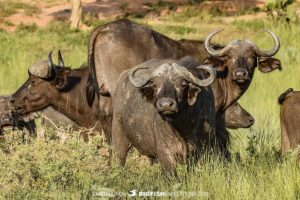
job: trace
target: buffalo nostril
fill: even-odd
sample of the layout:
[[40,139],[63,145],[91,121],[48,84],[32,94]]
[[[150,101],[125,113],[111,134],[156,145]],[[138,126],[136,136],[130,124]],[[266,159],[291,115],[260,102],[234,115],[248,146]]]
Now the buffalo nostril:
[[255,122],[254,118],[250,117],[248,118],[249,122],[254,123]]
[[248,75],[248,74],[247,70],[241,69],[239,69],[234,72],[236,77],[247,77]]
[[171,107],[172,103],[172,102],[167,101],[163,101],[161,102],[160,103],[160,107]]
[[163,109],[161,110],[168,109],[176,107],[176,104],[174,100],[169,98],[163,98],[159,100],[157,104],[158,109]]

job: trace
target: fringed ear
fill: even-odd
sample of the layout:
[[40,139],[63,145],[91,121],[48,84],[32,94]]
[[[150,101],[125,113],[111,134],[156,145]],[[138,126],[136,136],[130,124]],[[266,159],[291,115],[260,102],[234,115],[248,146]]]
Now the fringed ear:
[[60,89],[58,90],[63,90],[68,84],[68,82],[70,71],[69,69],[62,69],[64,70],[60,70],[57,72],[56,73],[55,80],[54,78],[53,84],[55,84],[56,88]]
[[273,58],[269,57],[271,58],[259,58],[258,61],[258,68],[261,72],[266,73],[274,71],[276,69],[280,70],[282,69],[281,67],[281,63],[279,59]]
[[190,106],[194,105],[197,99],[197,96],[200,91],[201,91],[200,87],[195,86],[195,85],[191,83],[189,84],[188,95],[188,103]]

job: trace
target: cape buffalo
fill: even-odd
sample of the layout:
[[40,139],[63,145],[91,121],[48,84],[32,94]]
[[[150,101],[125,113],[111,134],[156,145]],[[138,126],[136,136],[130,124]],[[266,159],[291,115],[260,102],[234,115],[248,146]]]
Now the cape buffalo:
[[[92,97],[99,92],[104,96],[113,96],[117,80],[121,72],[147,60],[151,58],[156,58],[160,59],[167,58],[179,59],[185,56],[189,55],[196,59],[199,63],[212,64],[218,72],[216,80],[212,85],[215,101],[216,110],[217,130],[221,150],[228,156],[227,145],[229,140],[229,136],[225,126],[225,110],[233,103],[239,99],[249,86],[253,76],[256,67],[263,72],[270,72],[276,69],[280,69],[280,60],[271,57],[276,54],[280,47],[280,43],[278,37],[270,31],[264,30],[271,36],[275,43],[272,49],[268,51],[261,51],[253,42],[246,40],[234,40],[224,47],[218,47],[210,44],[211,38],[220,31],[216,31],[208,35],[205,41],[174,40],[167,37],[142,25],[138,24],[126,19],[121,19],[96,28],[91,34],[89,42],[88,64],[91,69],[92,79],[88,82],[87,93],[87,97]],[[111,108],[104,107],[100,107],[100,110],[111,110]],[[109,100],[100,98],[100,102]],[[88,98],[89,103],[94,98]]]
[[238,102],[236,102],[234,103],[226,109],[225,114],[225,119],[226,127],[232,129],[244,128],[248,128],[252,126],[253,125],[255,121],[251,114],[246,111]]
[[0,96],[0,135],[4,134],[3,133],[3,128],[6,127],[11,127],[16,128],[20,130],[27,130],[29,133],[30,134],[34,136],[36,135],[36,126],[34,120],[31,119],[32,116],[30,116],[22,117],[11,112],[15,109],[14,108],[10,102],[11,96]]
[[214,137],[215,129],[215,112],[213,95],[210,87],[208,87],[214,80],[216,75],[214,69],[209,66],[195,66],[199,72],[203,73],[201,70],[207,71],[209,74],[207,78],[202,74],[202,80],[196,77],[187,69],[190,65],[190,58],[185,58],[180,60],[164,59],[165,60],[152,59],[141,64],[121,74],[116,85],[113,101],[114,110],[113,114],[112,135],[112,143],[121,166],[125,164],[126,158],[130,145],[134,146],[143,154],[151,158],[157,158],[165,170],[170,171],[174,171],[177,162],[186,163],[186,159],[190,156],[194,156],[198,154],[201,147],[210,137]]
[[[86,101],[86,88],[87,80],[91,77],[87,67],[82,67],[78,69],[71,69],[65,66],[59,50],[58,56],[59,60],[59,65],[53,64],[51,51],[48,56],[48,61],[40,61],[29,68],[29,78],[17,91],[13,96],[11,101],[16,109],[18,114],[22,115],[41,110],[51,105],[56,110],[60,112],[76,123],[78,126],[88,128],[95,128],[99,131],[104,130],[104,133],[107,133],[106,128],[108,126],[112,126],[107,123],[97,123],[102,120],[110,122],[111,120],[106,118],[108,113],[101,114],[99,111],[99,102],[97,94],[94,98],[95,99],[90,107]],[[108,140],[110,136],[105,135]]]
[[288,150],[297,148],[300,144],[300,93],[299,91],[295,91],[291,88],[281,94],[278,100],[279,104],[281,104],[280,112],[281,134],[281,149],[282,153],[286,153]]

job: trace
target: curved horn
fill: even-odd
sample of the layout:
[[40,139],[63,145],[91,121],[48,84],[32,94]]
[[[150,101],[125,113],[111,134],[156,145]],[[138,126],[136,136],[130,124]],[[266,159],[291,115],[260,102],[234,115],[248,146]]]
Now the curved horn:
[[273,56],[279,51],[280,47],[280,41],[277,35],[271,31],[264,29],[264,31],[271,35],[272,38],[275,44],[274,45],[269,51],[264,51],[260,50],[254,43],[254,49],[257,55],[257,56],[262,57],[269,57]]
[[199,86],[205,87],[210,85],[211,84],[212,84],[215,79],[217,75],[215,69],[210,65],[201,65],[197,67],[197,69],[201,69],[207,71],[209,74],[208,78],[204,79],[199,79],[194,76],[193,77],[193,81],[194,81],[193,83]]
[[213,36],[222,31],[224,30],[217,30],[209,34],[205,40],[205,48],[208,53],[209,54],[214,57],[216,57],[223,56],[225,53],[229,48],[229,46],[224,47],[224,48],[219,50],[215,50],[210,44],[210,42],[213,37]]
[[[136,87],[139,88],[144,86],[148,83],[152,76],[152,70],[159,66],[160,62],[159,60],[154,58],[155,59],[151,59],[132,68],[128,71],[128,74],[130,82]],[[147,69],[149,70],[145,70],[137,75],[135,75],[136,72],[141,69]]]
[[149,79],[149,78],[144,79],[135,77],[134,76],[136,72],[137,71],[141,69],[148,69],[148,67],[146,67],[138,65],[138,66],[135,67],[128,72],[129,79],[132,84],[137,88],[143,87],[144,86],[148,83]]
[[195,68],[200,69],[207,71],[209,74],[208,78],[204,79],[200,79],[196,77],[189,71],[185,68],[183,67],[181,67],[176,63],[171,64],[176,67],[180,67],[183,71],[184,74],[189,81],[194,84],[200,87],[205,87],[210,85],[215,79],[217,75],[215,69],[210,65],[201,65]]
[[59,51],[58,49],[58,59],[59,65],[60,67],[64,67],[65,66],[64,63],[61,53],[60,49]]
[[47,78],[52,77],[53,76],[55,72],[54,69],[54,65],[52,59],[52,51],[50,51],[48,55],[48,69]]

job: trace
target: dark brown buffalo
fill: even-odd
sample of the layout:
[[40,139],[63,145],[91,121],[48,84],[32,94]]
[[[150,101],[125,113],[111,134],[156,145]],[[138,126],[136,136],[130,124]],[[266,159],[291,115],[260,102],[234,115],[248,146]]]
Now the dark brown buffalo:
[[299,147],[300,143],[300,93],[299,91],[295,91],[291,88],[287,90],[287,91],[280,95],[278,102],[281,104],[280,112],[281,134],[281,147],[282,153],[285,153],[289,150]]
[[11,96],[0,96],[0,135],[4,134],[3,133],[3,128],[6,127],[11,127],[16,128],[20,130],[26,130],[33,136],[37,135],[36,134],[36,127],[34,122],[35,121],[29,118],[32,116],[23,117],[14,114],[11,112],[15,109],[14,108],[10,102]]
[[244,128],[248,128],[252,126],[253,125],[255,121],[251,114],[246,111],[238,102],[236,102],[234,103],[226,109],[225,114],[225,119],[226,127],[232,129]]
[[127,153],[131,144],[135,147],[143,154],[151,158],[156,158],[167,171],[174,170],[177,163],[186,163],[188,157],[197,158],[197,154],[199,153],[205,142],[215,135],[215,113],[213,93],[209,86],[214,80],[216,75],[214,69],[209,66],[195,66],[199,72],[204,73],[200,70],[208,71],[209,75],[206,79],[202,73],[201,79],[197,78],[186,68],[190,66],[191,57],[178,60],[166,59],[162,60],[156,59],[152,59],[122,73],[116,85],[113,102],[114,108],[112,130],[112,142],[121,166],[125,164]]
[[[124,70],[143,62],[151,58],[156,58],[160,59],[167,58],[179,59],[182,57],[189,55],[196,59],[200,63],[212,64],[218,72],[216,81],[212,85],[215,99],[218,141],[222,150],[227,154],[227,146],[229,139],[229,135],[225,127],[225,111],[229,106],[240,98],[250,85],[256,67],[263,72],[270,72],[276,69],[280,68],[280,60],[271,57],[276,54],[280,47],[280,43],[278,37],[273,33],[266,30],[272,37],[275,43],[272,49],[268,51],[261,51],[253,42],[246,40],[235,40],[231,42],[223,48],[218,48],[214,45],[209,44],[212,37],[220,31],[217,31],[210,34],[205,41],[175,40],[169,38],[142,25],[138,24],[126,19],[122,19],[107,24],[97,28],[91,33],[89,44],[88,64],[91,69],[93,80],[97,79],[98,83],[92,80],[88,83],[87,92],[87,97],[93,97],[98,92],[104,96],[113,96],[116,85],[117,79]],[[111,110],[111,108],[106,108],[100,107],[100,110]],[[100,98],[100,102],[109,100]],[[88,98],[89,103],[94,98]]]
[[[97,123],[101,120],[107,120],[101,117],[107,117],[107,115],[101,115],[99,111],[99,103],[98,96],[95,96],[91,106],[89,106],[86,100],[86,88],[87,80],[91,77],[87,67],[83,67],[78,69],[72,69],[65,67],[60,52],[58,53],[59,65],[53,64],[51,55],[51,51],[48,57],[48,61],[41,61],[30,67],[28,80],[21,86],[13,96],[12,101],[13,105],[17,109],[17,113],[21,115],[25,115],[29,113],[41,110],[51,105],[56,110],[60,112],[76,123],[78,126],[88,128],[94,128],[99,131],[105,130],[109,123]],[[105,138],[110,138],[110,135]],[[107,134],[107,131],[103,132]]]

